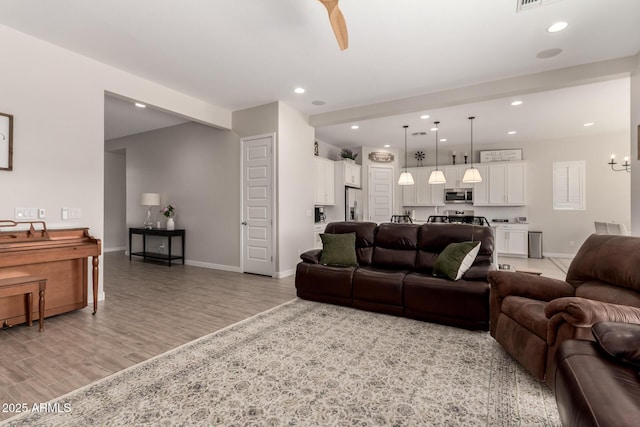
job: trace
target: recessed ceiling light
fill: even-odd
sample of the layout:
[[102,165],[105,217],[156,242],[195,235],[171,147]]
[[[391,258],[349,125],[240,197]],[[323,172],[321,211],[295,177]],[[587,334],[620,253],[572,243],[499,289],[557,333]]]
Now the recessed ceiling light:
[[390,148],[390,144],[386,144],[382,147],[386,148]]
[[558,55],[562,52],[562,49],[558,48],[554,48],[550,49],[544,50],[540,52],[535,56],[539,59],[546,59],[554,57]]
[[511,101],[511,106],[518,106],[523,104],[523,101],[519,100],[517,100],[512,102]]
[[510,131],[509,130],[508,135],[513,135],[517,133],[517,131]]
[[352,125],[351,128],[352,129],[357,130],[355,129],[359,129],[359,126],[357,125]]
[[298,87],[294,89],[294,92],[298,94],[302,94],[305,93],[305,89],[301,87]]
[[561,31],[568,27],[568,23],[563,21],[559,21],[549,26],[547,29],[548,32],[553,33]]
[[136,101],[134,105],[139,108],[146,108],[146,105],[138,102],[137,103]]
[[445,138],[438,140],[441,142],[445,142],[448,140]]
[[594,123],[592,122],[586,122],[588,123],[584,123],[583,126],[585,127],[589,127],[594,125]]
[[419,117],[422,119],[427,119],[431,117],[428,115],[423,115]]

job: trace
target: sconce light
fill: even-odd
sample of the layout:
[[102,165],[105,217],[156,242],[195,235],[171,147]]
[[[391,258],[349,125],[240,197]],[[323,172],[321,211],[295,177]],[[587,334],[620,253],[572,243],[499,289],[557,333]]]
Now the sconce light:
[[617,168],[613,167],[618,163],[616,162],[615,161],[615,154],[612,154],[608,163],[613,171],[623,171],[630,172],[631,166],[629,162],[629,157],[627,156],[624,157],[624,162],[621,166],[623,167],[617,169]]

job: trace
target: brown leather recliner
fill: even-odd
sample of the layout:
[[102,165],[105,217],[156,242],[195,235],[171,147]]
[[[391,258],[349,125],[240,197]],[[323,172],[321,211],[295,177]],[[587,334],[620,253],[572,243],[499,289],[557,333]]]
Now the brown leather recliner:
[[489,273],[488,280],[491,286],[490,297],[490,333],[503,347],[510,354],[537,378],[552,387],[555,369],[554,356],[560,343],[568,339],[578,339],[593,340],[590,327],[598,321],[609,321],[629,323],[640,323],[640,237],[593,234],[584,242],[571,264],[565,281],[522,273],[494,271]]

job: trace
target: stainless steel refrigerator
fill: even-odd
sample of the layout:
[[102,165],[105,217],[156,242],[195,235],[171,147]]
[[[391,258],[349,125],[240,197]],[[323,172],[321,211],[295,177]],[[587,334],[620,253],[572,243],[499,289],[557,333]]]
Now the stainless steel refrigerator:
[[362,190],[359,189],[346,187],[345,190],[345,220],[350,221],[363,221],[362,213],[363,201]]

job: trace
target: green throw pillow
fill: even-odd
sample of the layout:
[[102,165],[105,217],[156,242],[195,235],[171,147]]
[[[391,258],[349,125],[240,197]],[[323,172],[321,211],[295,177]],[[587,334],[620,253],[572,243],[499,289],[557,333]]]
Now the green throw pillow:
[[357,260],[355,246],[356,237],[355,233],[345,233],[343,234],[320,234],[323,245],[320,262],[325,265],[334,266],[357,266]]
[[451,243],[440,253],[435,262],[433,271],[435,275],[442,275],[448,277],[453,280],[459,280],[472,265],[480,249],[481,242],[471,242]]

